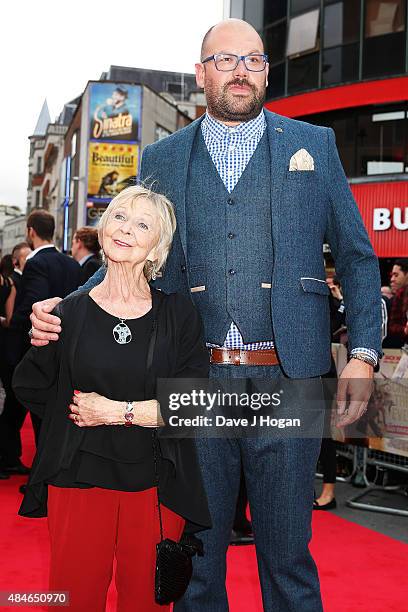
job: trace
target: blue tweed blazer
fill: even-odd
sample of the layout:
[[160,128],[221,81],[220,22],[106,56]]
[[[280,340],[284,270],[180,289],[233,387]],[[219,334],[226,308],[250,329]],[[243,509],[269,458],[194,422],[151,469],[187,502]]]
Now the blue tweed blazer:
[[[322,252],[324,242],[329,242],[335,262],[336,271],[343,289],[350,350],[359,347],[373,348],[381,354],[381,308],[380,277],[378,263],[339,158],[333,130],[290,119],[265,110],[270,151],[271,222],[274,256],[270,296],[273,328],[276,347],[283,370],[291,378],[305,378],[322,375],[330,369],[330,342],[328,308],[329,290],[325,282]],[[142,160],[141,179],[149,183],[154,182],[155,191],[165,193],[174,204],[178,225],[172,248],[163,276],[155,285],[167,292],[181,292],[190,296],[188,249],[189,238],[186,220],[186,186],[193,142],[201,123],[199,119],[183,129],[164,139],[145,148]],[[314,170],[289,170],[291,157],[301,149],[305,149],[314,160]],[[88,283],[87,288],[101,281],[103,273],[101,269]],[[243,258],[252,245],[250,235],[242,246]],[[210,286],[212,274],[219,274],[220,270],[206,270]],[[262,316],[254,302],[254,316]],[[201,314],[205,326],[205,310]]]

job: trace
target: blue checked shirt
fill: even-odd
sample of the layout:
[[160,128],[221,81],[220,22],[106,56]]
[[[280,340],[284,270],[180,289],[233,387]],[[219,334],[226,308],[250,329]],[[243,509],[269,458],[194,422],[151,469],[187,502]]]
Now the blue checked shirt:
[[[207,148],[213,162],[228,192],[231,193],[239,180],[257,147],[266,129],[266,120],[263,110],[256,118],[233,127],[226,126],[206,113],[201,125],[202,134]],[[245,344],[236,324],[232,322],[224,342],[223,347],[231,349],[253,350],[274,348],[272,339],[254,343]],[[369,356],[377,362],[378,356],[376,352],[370,349],[356,348],[351,353],[363,353]]]

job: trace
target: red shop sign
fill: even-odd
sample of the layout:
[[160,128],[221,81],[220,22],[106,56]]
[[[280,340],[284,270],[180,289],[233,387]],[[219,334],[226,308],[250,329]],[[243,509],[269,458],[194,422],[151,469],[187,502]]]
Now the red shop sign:
[[395,181],[393,182],[367,183],[352,184],[351,189],[360,211],[374,249],[378,257],[408,257],[408,181]]

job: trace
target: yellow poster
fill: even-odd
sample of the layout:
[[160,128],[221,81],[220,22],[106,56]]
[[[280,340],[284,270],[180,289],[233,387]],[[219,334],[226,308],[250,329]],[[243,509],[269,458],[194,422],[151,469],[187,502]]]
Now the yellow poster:
[[138,169],[139,145],[101,142],[89,142],[88,171],[88,198],[94,201],[103,200],[110,200],[128,185],[128,180],[137,175]]

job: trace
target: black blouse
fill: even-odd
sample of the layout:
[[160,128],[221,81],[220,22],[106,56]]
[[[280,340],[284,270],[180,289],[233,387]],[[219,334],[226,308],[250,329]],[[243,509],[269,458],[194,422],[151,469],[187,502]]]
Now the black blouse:
[[[83,383],[92,383],[81,376],[91,375],[94,368],[93,361],[100,358],[91,344],[89,349],[84,349],[89,333],[89,313],[96,311],[87,292],[73,294],[62,301],[53,312],[62,319],[62,329],[59,342],[51,342],[48,346],[30,349],[16,368],[13,384],[16,395],[25,406],[42,418],[41,435],[23,501],[19,513],[24,516],[42,517],[47,515],[47,485],[63,470],[69,469],[85,450],[89,453],[91,439],[85,436],[88,428],[75,426],[67,417],[74,389],[105,392],[103,385],[108,363],[115,368],[111,354],[106,354],[97,368],[96,386],[85,387]],[[157,380],[162,379],[191,379],[192,387],[196,388],[196,379],[207,378],[209,368],[208,352],[203,341],[201,320],[189,296],[178,294],[166,294],[152,288],[153,314],[155,321],[154,332],[151,336],[146,364],[145,399],[158,398],[163,419],[167,423],[172,412],[165,397],[157,392]],[[212,526],[194,440],[190,438],[168,436],[165,428],[158,428],[158,439],[163,467],[168,466],[165,479],[160,477],[159,496],[163,504],[187,520],[187,530],[196,531]],[[143,366],[139,363],[137,345],[132,341],[129,345],[113,347],[118,350],[133,347],[130,384],[136,381],[135,370],[140,376]],[[138,468],[136,444],[129,449],[131,462],[126,465],[136,472]],[[114,397],[111,393],[105,393],[108,397],[128,399],[127,392],[141,393],[141,388],[135,386]],[[121,435],[137,436],[137,428],[122,427]],[[112,334],[112,319],[106,318],[109,323],[103,342]],[[110,438],[110,452],[121,452],[116,445],[116,440]],[[104,458],[98,446],[98,461],[112,461],[112,456]],[[100,428],[112,435],[113,426],[104,426]],[[129,375],[125,375],[125,384],[129,384]],[[84,366],[78,369],[79,358]],[[102,366],[104,375],[98,370]]]
[[[140,401],[145,399],[145,386],[147,349],[152,329],[153,318],[151,310],[142,317],[126,320],[126,324],[131,332],[131,339],[128,343],[120,344],[114,338],[113,329],[120,323],[120,319],[106,312],[88,295],[89,303],[82,333],[77,346],[73,380],[75,389],[86,393],[93,392],[117,401]],[[151,429],[138,426],[102,426],[85,428],[84,439],[69,468],[61,471],[48,482],[54,486],[86,488],[93,486],[125,491],[139,491],[155,486],[155,475]]]

